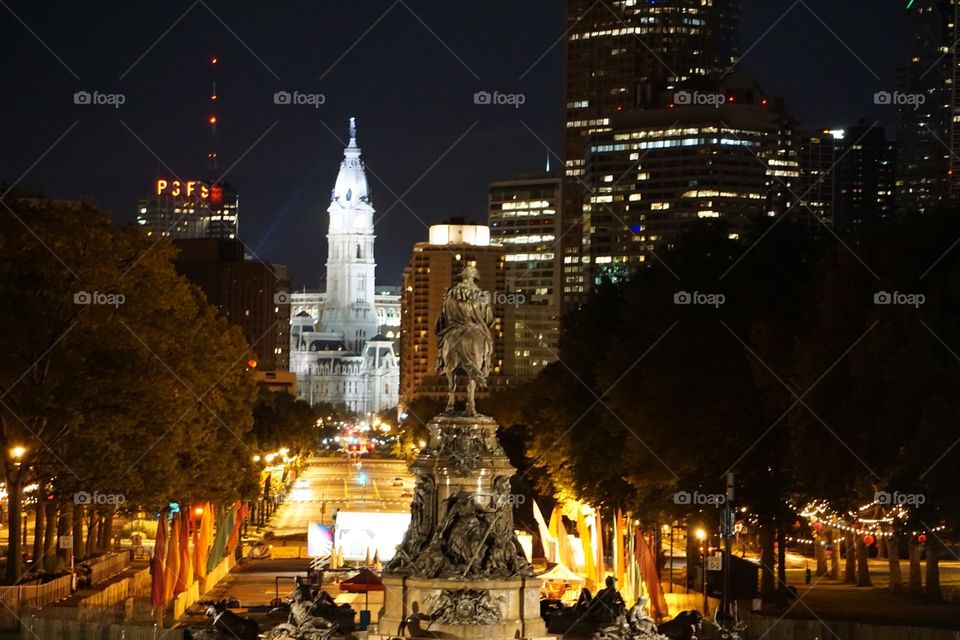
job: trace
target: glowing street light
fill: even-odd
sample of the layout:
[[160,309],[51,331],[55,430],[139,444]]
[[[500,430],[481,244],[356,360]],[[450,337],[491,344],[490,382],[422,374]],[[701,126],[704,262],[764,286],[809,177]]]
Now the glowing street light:
[[17,459],[18,461],[24,456],[27,451],[26,447],[20,446],[15,446],[9,449],[9,453],[11,457]]

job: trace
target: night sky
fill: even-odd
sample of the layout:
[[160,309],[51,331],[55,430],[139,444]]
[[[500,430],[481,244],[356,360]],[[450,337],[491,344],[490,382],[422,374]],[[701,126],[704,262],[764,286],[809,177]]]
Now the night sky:
[[[6,88],[0,101],[0,182],[54,197],[91,196],[121,222],[134,220],[136,200],[149,192],[156,177],[204,178],[210,137],[206,118],[212,77],[208,59],[218,55],[219,168],[240,192],[240,237],[259,257],[288,265],[295,287],[317,287],[324,273],[326,209],[342,153],[349,115],[355,116],[379,222],[376,249],[380,284],[398,284],[413,243],[426,238],[426,225],[457,215],[484,222],[488,182],[542,169],[550,150],[561,153],[563,0],[351,2],[110,1],[90,2],[0,2],[1,62]],[[844,127],[863,117],[882,122],[893,136],[894,111],[872,104],[876,90],[893,90],[902,46],[905,1],[897,0],[744,0],[743,67],[772,95],[781,95],[805,125]],[[480,90],[525,94],[522,107],[474,105],[473,93]],[[79,90],[124,94],[123,106],[74,105],[73,94]],[[325,94],[322,106],[273,104],[275,91]]]

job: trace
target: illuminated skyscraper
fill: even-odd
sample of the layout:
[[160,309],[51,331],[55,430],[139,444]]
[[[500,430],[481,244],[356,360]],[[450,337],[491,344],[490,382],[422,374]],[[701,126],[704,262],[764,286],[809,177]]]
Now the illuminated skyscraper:
[[[822,129],[814,132],[806,132],[800,136],[799,153],[800,177],[797,195],[803,199],[808,210],[802,211],[803,216],[811,213],[827,224],[833,224],[836,206],[836,192],[834,182],[836,161],[842,150],[838,147],[845,133],[841,130]],[[812,229],[821,223],[809,218],[808,223]]]
[[578,258],[586,287],[594,287],[603,279],[621,281],[651,259],[651,252],[672,247],[698,219],[717,219],[726,224],[730,238],[745,240],[761,219],[785,214],[795,202],[800,172],[792,121],[779,100],[766,98],[752,82],[735,73],[706,95],[719,104],[698,104],[691,94],[666,93],[669,102],[658,108],[648,108],[614,117],[612,131],[590,135],[582,179],[588,194],[583,201],[580,256],[564,256],[564,268]]
[[489,194],[489,223],[492,243],[504,245],[507,267],[507,285],[510,290],[523,294],[527,301],[554,304],[556,300],[555,244],[560,192],[560,178],[546,174],[522,174],[511,180],[491,183]]
[[470,224],[456,219],[447,224],[432,225],[429,230],[429,240],[415,244],[409,264],[404,271],[401,304],[401,402],[409,403],[423,396],[445,401],[447,394],[447,380],[436,372],[437,346],[435,325],[446,292],[452,284],[460,280],[460,274],[465,266],[475,266],[480,272],[480,288],[491,293],[495,319],[493,364],[488,382],[493,388],[504,383],[504,338],[503,305],[500,299],[505,290],[505,270],[504,247],[490,243],[490,228],[485,225]]
[[156,179],[151,195],[138,201],[137,223],[147,230],[147,234],[165,236],[177,240],[210,238],[223,239],[236,239],[238,230],[239,194],[228,184],[215,184],[202,180],[182,180],[172,177]]
[[840,144],[842,156],[835,169],[836,199],[835,225],[838,230],[846,232],[854,231],[890,218],[894,215],[895,195],[895,167],[898,150],[896,144],[886,139],[885,129],[862,120],[858,125],[847,129]]
[[560,178],[545,173],[520,175],[511,180],[495,182],[490,185],[489,202],[489,223],[492,243],[502,245],[505,253],[507,290],[515,294],[517,304],[504,305],[505,339],[505,358],[508,370],[517,378],[532,377],[548,364],[557,359],[559,332],[559,276],[555,254],[560,188]]
[[954,0],[915,0],[908,9],[904,65],[899,71],[898,94],[878,94],[878,100],[889,104],[895,100],[898,112],[896,209],[900,214],[930,213],[960,197],[960,176],[957,171],[956,155],[960,150],[960,128],[953,124],[960,116],[957,82],[960,78],[959,58],[955,55],[958,3]]
[[585,232],[591,231],[582,219],[582,204],[589,197],[583,185],[588,137],[594,134],[610,132],[612,119],[619,115],[644,109],[657,102],[658,94],[679,88],[682,83],[724,73],[732,67],[739,53],[740,0],[566,0],[567,30],[565,42],[565,125],[563,201],[561,211],[558,258],[562,267],[562,296],[572,302],[590,287],[580,261]]

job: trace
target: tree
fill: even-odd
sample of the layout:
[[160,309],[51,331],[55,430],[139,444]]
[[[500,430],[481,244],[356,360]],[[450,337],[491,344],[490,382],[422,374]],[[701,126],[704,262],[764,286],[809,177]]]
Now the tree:
[[[200,291],[174,272],[170,242],[148,238],[136,228],[111,229],[108,217],[88,201],[75,206],[51,201],[12,200],[0,214],[0,288],[6,301],[0,310],[0,335],[4,336],[5,365],[0,373],[0,450],[24,447],[23,456],[0,455],[9,497],[10,542],[7,552],[6,581],[12,584],[22,576],[19,541],[22,488],[29,479],[47,482],[58,503],[85,502],[90,524],[86,548],[94,553],[109,537],[113,512],[119,504],[159,507],[173,499],[235,499],[255,477],[244,436],[251,429],[255,384],[245,365],[249,352],[240,330],[219,317]],[[76,509],[72,515],[74,532],[83,513]],[[45,537],[56,535],[58,528],[36,532]]]
[[258,393],[256,405],[253,412],[254,426],[251,434],[257,451],[271,451],[285,447],[295,454],[304,455],[316,450],[320,441],[320,430],[318,420],[334,414],[332,405],[319,405],[315,407],[284,392],[273,392],[262,386]]

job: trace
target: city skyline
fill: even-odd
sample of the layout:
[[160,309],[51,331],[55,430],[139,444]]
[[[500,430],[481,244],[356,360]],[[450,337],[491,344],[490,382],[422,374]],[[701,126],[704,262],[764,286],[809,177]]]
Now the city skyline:
[[[250,250],[264,259],[288,265],[295,288],[316,288],[322,280],[324,256],[308,249],[322,240],[331,168],[335,168],[346,134],[342,123],[352,114],[380,143],[367,151],[373,193],[384,213],[377,226],[381,284],[398,284],[410,245],[426,237],[428,225],[457,215],[483,223],[489,183],[543,168],[548,155],[556,168],[561,145],[560,112],[563,3],[533,2],[518,7],[503,5],[465,21],[463,13],[433,5],[382,4],[355,8],[284,8],[267,16],[217,6],[184,3],[160,12],[90,12],[72,20],[45,19],[31,7],[13,7],[3,15],[18,49],[32,54],[9,70],[22,91],[3,105],[9,153],[0,164],[0,180],[55,197],[89,195],[120,223],[133,221],[137,202],[159,178],[173,173],[187,179],[203,173],[209,144],[207,93],[213,79],[205,55],[219,55],[218,84],[219,150],[222,169],[243,197],[240,234]],[[894,89],[905,9],[904,5],[833,7],[824,2],[797,3],[744,1],[743,67],[771,95],[781,95],[805,126],[854,125],[860,116],[876,117],[892,133],[896,110],[872,103],[875,91]],[[70,99],[76,91],[124,94],[123,105],[77,105]],[[474,104],[475,91],[524,94],[521,106]],[[273,103],[277,91],[324,94],[324,105]],[[878,32],[891,32],[889,48],[866,46]],[[83,47],[67,36],[73,30],[84,31],[95,44]],[[286,37],[260,28],[259,19],[291,30]],[[510,46],[497,46],[487,35],[491,32]],[[315,49],[312,28],[326,44]],[[411,39],[393,39],[392,34],[417,34]],[[400,41],[384,56],[386,41]],[[545,29],[527,28],[540,21]]]

